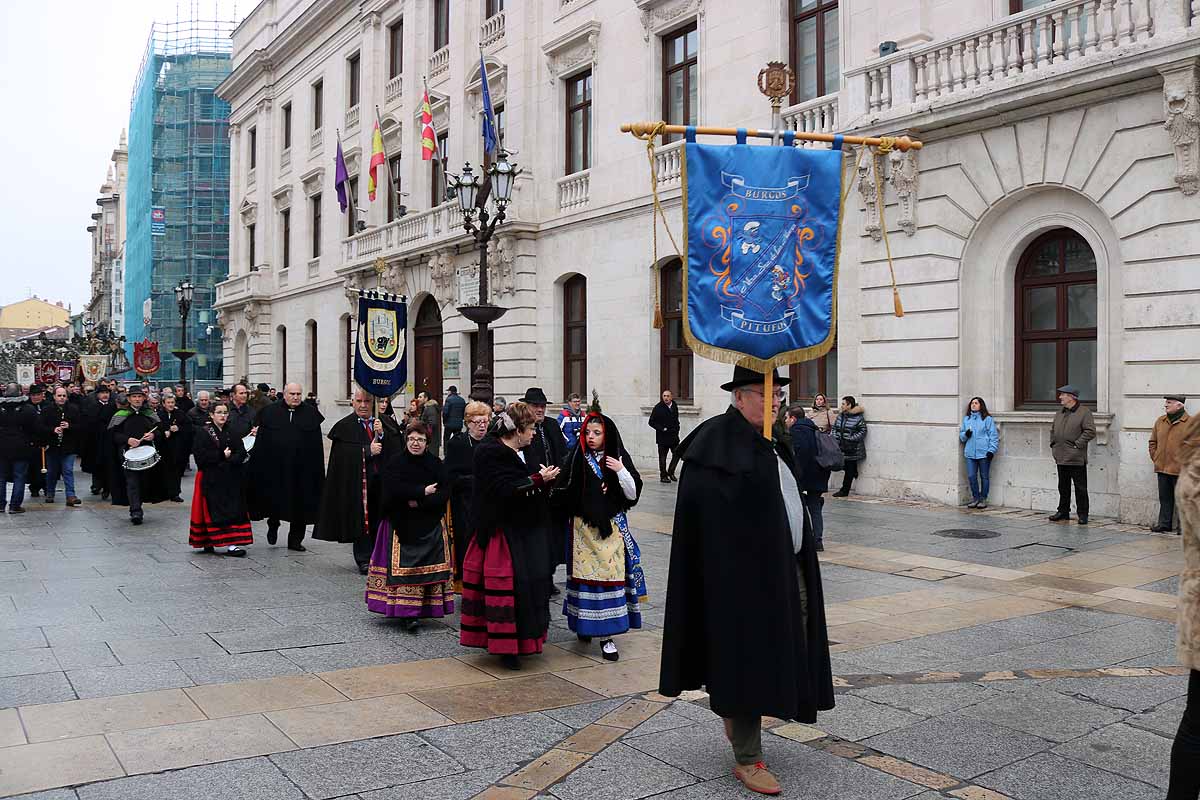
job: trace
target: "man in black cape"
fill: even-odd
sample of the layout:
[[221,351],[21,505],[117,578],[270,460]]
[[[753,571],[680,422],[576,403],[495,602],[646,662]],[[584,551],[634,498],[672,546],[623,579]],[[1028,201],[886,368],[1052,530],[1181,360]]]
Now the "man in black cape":
[[131,448],[150,445],[157,449],[161,433],[161,422],[156,414],[145,406],[146,394],[141,385],[135,384],[128,389],[127,398],[130,408],[118,410],[109,421],[108,430],[113,447],[111,451],[110,488],[112,505],[129,505],[131,522],[135,525],[143,524],[143,503],[157,503],[167,499],[169,495],[166,463],[161,459],[149,469],[133,470],[125,468],[125,454]]
[[[539,472],[540,467],[562,467],[566,457],[566,441],[556,419],[546,416],[548,399],[540,387],[530,387],[520,401],[530,405],[536,420],[531,444],[521,450],[531,476]],[[559,565],[566,563],[566,537],[569,521],[563,512],[548,508],[549,491],[545,493],[547,500],[545,515],[549,551],[550,587],[552,597],[561,593],[552,579]]]
[[[288,549],[300,552],[307,551],[302,543],[306,525],[316,523],[324,479],[324,453],[321,435],[322,415],[312,405],[302,402],[302,389],[298,383],[288,383],[284,393],[284,403],[272,404],[264,408],[258,420],[256,441],[250,456],[247,484],[248,506],[252,520],[268,519],[267,541],[276,544],[280,520],[289,521]],[[233,426],[232,410],[227,428]]]
[[353,412],[335,423],[328,435],[332,445],[322,494],[318,522],[312,537],[320,540],[353,544],[353,552],[360,574],[367,575],[375,542],[375,534],[379,521],[380,476],[387,459],[398,448],[403,449],[403,436],[386,436],[382,430],[383,423],[371,414],[375,398],[360,388],[356,388],[352,400]]
[[181,480],[192,452],[193,438],[193,428],[185,413],[178,408],[176,395],[165,392],[157,413],[163,425],[160,429],[162,433],[159,449],[166,464],[169,498],[175,502],[182,502],[181,489]]
[[[681,445],[682,472],[677,497],[665,616],[659,693],[670,697],[705,686],[712,710],[725,719],[725,728],[736,758],[735,776],[755,792],[778,794],[780,784],[763,765],[760,724],[763,715],[813,724],[818,710],[831,710],[834,700],[822,586],[812,530],[795,480],[790,450],[763,437],[763,374],[738,366],[731,381],[720,388],[733,392],[733,405],[722,415],[703,422]],[[776,387],[789,382],[775,377]]]
[[91,473],[91,493],[101,495],[102,499],[108,499],[111,491],[113,453],[114,447],[108,426],[118,408],[110,386],[102,382],[95,391],[96,399],[94,415],[90,409],[84,423],[88,431],[87,435],[92,444],[92,451],[90,459]]

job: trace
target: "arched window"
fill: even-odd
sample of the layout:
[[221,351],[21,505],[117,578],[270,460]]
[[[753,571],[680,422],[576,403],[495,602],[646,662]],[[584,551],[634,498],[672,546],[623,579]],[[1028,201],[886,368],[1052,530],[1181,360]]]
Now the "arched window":
[[693,354],[686,342],[684,334],[683,305],[683,269],[681,260],[675,259],[660,269],[660,296],[663,324],[660,334],[661,369],[659,390],[670,389],[678,400],[685,402],[693,400]]
[[563,348],[564,370],[563,398],[575,393],[586,396],[587,364],[586,278],[578,274],[563,283],[563,311],[564,329]]
[[1059,228],[1042,235],[1029,245],[1018,263],[1016,294],[1016,402],[1019,408],[1056,404],[1056,387],[1070,382],[1079,389],[1081,401],[1094,404],[1097,398],[1097,276],[1095,256],[1091,248],[1079,234],[1069,229]]
[[307,383],[306,390],[316,392],[318,383],[318,346],[317,323],[313,320],[309,320],[306,324],[306,336],[308,348],[307,357]]

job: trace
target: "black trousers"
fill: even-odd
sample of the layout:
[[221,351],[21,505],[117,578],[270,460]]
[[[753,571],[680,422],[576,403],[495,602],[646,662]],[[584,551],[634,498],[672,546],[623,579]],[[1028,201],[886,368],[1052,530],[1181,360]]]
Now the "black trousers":
[[[291,521],[288,533],[288,546],[293,547],[301,545],[305,537],[306,524]],[[275,518],[267,518],[269,529],[276,530],[280,527],[280,520]],[[295,516],[302,518],[300,514]]]
[[133,470],[125,469],[124,474],[129,505],[130,518],[143,518],[141,476],[140,472]]
[[[672,444],[660,443],[657,445],[660,471],[660,476],[674,475],[679,459],[676,451],[678,446],[678,442]],[[668,468],[667,464],[667,455],[670,452],[672,457]]]
[[858,476],[858,461],[846,459],[844,463],[844,472],[841,492],[848,495],[851,490],[853,482]]
[[1178,476],[1161,473],[1156,473],[1157,477],[1160,508],[1158,518],[1158,526],[1167,529],[1178,529],[1175,510],[1175,490]]
[[1200,671],[1191,670],[1187,703],[1171,752],[1171,765],[1169,786],[1167,800],[1196,800],[1200,795]]
[[369,566],[375,545],[375,534],[359,536],[353,543],[353,553],[356,564],[360,567]]
[[1058,508],[1059,514],[1068,515],[1070,510],[1071,490],[1071,485],[1074,484],[1077,515],[1081,517],[1087,517],[1089,512],[1089,505],[1087,489],[1087,465],[1058,465],[1058,485],[1060,497]]

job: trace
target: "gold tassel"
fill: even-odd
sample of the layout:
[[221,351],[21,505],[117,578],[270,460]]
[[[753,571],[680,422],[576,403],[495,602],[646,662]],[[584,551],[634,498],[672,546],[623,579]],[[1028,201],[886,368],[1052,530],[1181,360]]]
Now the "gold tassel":
[[678,245],[675,241],[661,205],[657,189],[658,179],[656,164],[654,158],[655,148],[654,143],[655,137],[659,136],[665,126],[665,122],[657,122],[648,134],[633,134],[638,138],[646,141],[646,147],[651,176],[652,202],[652,255],[654,275],[654,311],[652,324],[654,329],[662,329],[664,325],[662,315],[660,295],[660,269],[657,252],[657,236],[658,218],[660,218],[678,257],[682,260]]
[[893,285],[894,313],[896,317],[904,317],[904,312],[899,292],[897,287]]
[[[872,168],[876,181],[877,195],[876,199],[879,221],[887,259],[893,292],[894,308],[894,315],[898,318],[905,316],[899,293],[898,288],[888,234],[888,227],[884,212],[885,206],[884,190],[883,186],[879,160],[876,154],[872,154]],[[888,152],[893,148],[895,140],[893,137],[882,137],[882,142],[879,148],[879,152]]]
[[653,328],[660,331],[664,326],[660,304],[656,303],[654,311],[653,322]]

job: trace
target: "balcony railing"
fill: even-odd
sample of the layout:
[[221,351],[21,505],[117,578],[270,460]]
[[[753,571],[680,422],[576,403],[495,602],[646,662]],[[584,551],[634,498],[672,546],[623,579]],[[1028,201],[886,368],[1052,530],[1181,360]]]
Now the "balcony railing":
[[787,127],[798,132],[809,133],[833,133],[837,131],[839,123],[838,112],[838,95],[832,94],[805,101],[787,108],[783,113],[783,120]]
[[502,10],[488,18],[481,24],[480,33],[480,47],[487,47],[503,40],[505,32],[505,12]]
[[449,46],[445,46],[434,53],[430,58],[430,66],[429,73],[431,78],[437,77],[448,71],[450,51]]
[[1008,84],[1060,74],[1072,65],[1115,61],[1119,54],[1112,52],[1170,34],[1181,35],[1193,16],[1181,3],[1160,3],[1153,0],[1060,0],[1007,17],[976,31],[913,48],[847,72],[846,79],[852,115],[879,113],[936,100],[973,97],[988,89],[1004,88]]
[[589,200],[590,180],[590,171],[585,170],[558,179],[558,198],[560,211],[571,211],[586,206]]
[[390,105],[401,100],[403,95],[403,82],[401,74],[389,79],[385,85],[385,104]]
[[358,127],[360,119],[360,105],[355,105],[347,108],[345,118],[345,125],[347,130],[352,130]]
[[280,163],[280,169],[285,170],[290,166],[291,160],[291,151],[289,147],[281,152]]
[[681,140],[655,148],[655,167],[659,188],[664,189],[675,188],[681,185],[683,149],[684,141]]
[[264,267],[258,270],[235,276],[231,276],[224,281],[216,284],[216,305],[243,300],[268,293],[269,288],[265,282],[270,276],[270,267]]
[[419,250],[427,245],[462,235],[457,201],[451,201],[428,210],[410,214],[379,227],[369,229],[343,240],[343,264],[347,266],[384,253],[396,255]]
[[317,151],[322,147],[323,135],[323,128],[318,128],[312,132],[310,139],[310,149],[313,151]]

